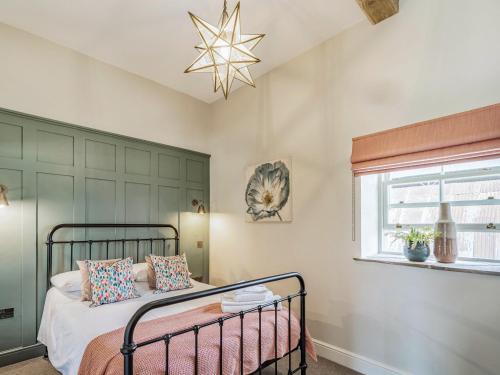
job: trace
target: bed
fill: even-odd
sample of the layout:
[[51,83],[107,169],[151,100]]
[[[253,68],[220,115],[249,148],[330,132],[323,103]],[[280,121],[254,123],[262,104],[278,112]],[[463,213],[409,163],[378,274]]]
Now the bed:
[[[277,374],[277,361],[288,356],[288,374],[298,373],[307,374],[306,350],[314,357],[314,350],[305,327],[305,288],[303,278],[295,272],[218,287],[191,280],[193,288],[156,294],[149,287],[147,282],[135,282],[140,297],[89,309],[90,302],[80,302],[80,291],[66,292],[50,286],[50,280],[54,273],[54,258],[60,270],[65,251],[69,253],[69,270],[73,270],[75,259],[84,257],[88,259],[108,259],[131,254],[138,263],[146,253],[168,255],[173,243],[174,255],[179,255],[179,234],[175,227],[165,224],[59,224],[49,233],[47,243],[47,293],[38,338],[47,348],[47,354],[54,367],[64,375],[81,374],[193,374],[216,375],[261,373],[264,368],[274,364]],[[234,314],[224,314],[219,311],[220,295],[231,291],[290,278],[297,279],[300,287],[298,291],[280,299]],[[80,240],[56,239],[56,233],[71,231],[71,239],[78,230],[85,230],[85,238]],[[100,229],[115,232],[114,238],[101,238],[89,239],[89,230]],[[146,238],[116,238],[131,230],[140,229],[151,235]],[[292,366],[291,353],[300,350],[300,362],[296,368]],[[296,318],[290,307],[293,302],[300,312],[300,318]],[[278,305],[281,301],[289,308],[278,311]]]

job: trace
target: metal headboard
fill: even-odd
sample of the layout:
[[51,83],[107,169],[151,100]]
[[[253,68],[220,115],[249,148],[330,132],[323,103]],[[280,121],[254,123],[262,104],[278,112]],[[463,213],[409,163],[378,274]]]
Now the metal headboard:
[[[106,244],[106,259],[109,259],[109,243],[115,243],[115,256],[117,250],[116,245],[121,243],[122,258],[125,258],[125,244],[129,242],[136,243],[136,259],[139,261],[140,242],[149,242],[151,253],[153,253],[153,245],[156,241],[162,244],[163,255],[166,255],[166,241],[175,241],[175,255],[179,255],[179,232],[175,226],[168,224],[102,224],[82,223],[80,224],[60,224],[55,226],[48,235],[46,244],[47,246],[47,272],[46,285],[47,291],[50,287],[50,279],[53,274],[53,267],[52,263],[53,253],[53,246],[57,244],[65,245],[69,245],[70,253],[70,269],[73,270],[74,254],[74,244],[88,244],[89,254],[88,259],[92,259],[92,246],[97,243]],[[108,239],[99,239],[94,240],[90,239],[80,240],[54,240],[54,236],[56,232],[62,229],[87,229],[90,228],[128,229],[135,228],[160,229],[167,228],[173,230],[174,237],[166,237],[132,238]]]

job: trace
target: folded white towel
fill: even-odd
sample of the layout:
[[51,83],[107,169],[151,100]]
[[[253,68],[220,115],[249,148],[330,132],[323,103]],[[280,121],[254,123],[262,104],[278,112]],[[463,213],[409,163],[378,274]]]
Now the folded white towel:
[[[231,301],[227,301],[223,300],[221,304],[221,308],[222,312],[227,313],[239,313],[239,312],[255,308],[264,303],[236,303]],[[274,310],[274,304],[269,306],[263,307],[263,311],[269,311]],[[273,301],[271,300],[277,300],[282,298],[278,294],[270,300],[265,303]],[[281,310],[283,305],[279,302],[276,310]]]
[[221,302],[222,303],[230,305],[251,304],[262,304],[266,302],[269,302],[273,300],[273,293],[269,290],[268,293],[262,294],[251,294],[235,295],[231,293],[222,295]]
[[234,291],[235,296],[236,295],[252,293],[252,294],[257,293],[265,293],[270,290],[264,285],[262,283],[261,285],[257,285],[255,286],[249,287],[242,289],[238,289]]
[[252,293],[238,294],[234,295],[234,301],[239,302],[248,302],[257,301],[255,302],[266,301],[271,300],[273,296],[272,292],[268,290],[269,291],[267,291],[263,293]]
[[239,302],[245,302],[250,303],[255,302],[255,303],[272,300],[274,294],[268,290],[264,293],[248,293],[240,294],[228,293],[223,295],[223,299],[230,301]]

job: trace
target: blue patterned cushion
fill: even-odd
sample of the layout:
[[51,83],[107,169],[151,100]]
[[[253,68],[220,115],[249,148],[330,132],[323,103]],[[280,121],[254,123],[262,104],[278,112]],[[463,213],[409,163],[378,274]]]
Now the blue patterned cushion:
[[189,276],[189,272],[185,255],[184,253],[182,256],[174,256],[166,257],[151,255],[151,260],[155,272],[156,280],[156,289],[155,293],[168,292],[168,291],[184,289],[193,287]]
[[130,257],[114,263],[110,265],[102,261],[85,260],[89,273],[89,277],[91,288],[91,307],[117,302],[137,297],[139,296],[135,288],[133,273],[133,259]]

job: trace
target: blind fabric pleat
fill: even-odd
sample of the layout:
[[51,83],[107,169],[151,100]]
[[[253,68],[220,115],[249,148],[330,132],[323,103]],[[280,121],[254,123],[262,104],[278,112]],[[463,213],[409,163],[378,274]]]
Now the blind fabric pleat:
[[382,173],[397,170],[415,168],[450,163],[477,160],[500,157],[500,103],[490,106],[384,131],[355,138],[352,141],[352,153],[351,157],[352,169],[355,176],[374,173]]

